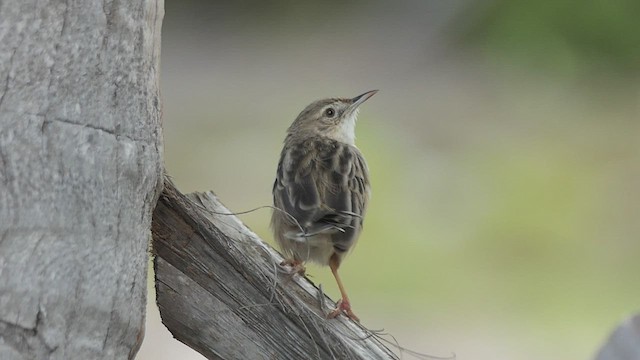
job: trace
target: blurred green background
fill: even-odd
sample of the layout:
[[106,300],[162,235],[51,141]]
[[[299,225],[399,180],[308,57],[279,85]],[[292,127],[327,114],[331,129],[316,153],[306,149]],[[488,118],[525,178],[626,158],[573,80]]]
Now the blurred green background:
[[[305,105],[321,97],[350,97],[375,88],[381,91],[361,108],[357,143],[367,158],[372,176],[373,196],[360,243],[340,268],[355,310],[367,327],[390,331],[402,345],[427,354],[445,356],[455,353],[458,359],[590,359],[618,321],[640,309],[639,263],[640,243],[640,23],[640,2],[633,0],[575,2],[564,0],[410,1],[294,2],[166,0],[162,44],[162,82],[166,168],[183,192],[214,190],[228,207],[237,212],[272,203],[270,191],[286,128]],[[172,339],[160,322],[151,294],[146,338],[138,359],[200,359],[199,355]],[[271,243],[268,209],[241,216],[244,222]],[[328,268],[309,267],[308,273],[335,299],[339,293]]]

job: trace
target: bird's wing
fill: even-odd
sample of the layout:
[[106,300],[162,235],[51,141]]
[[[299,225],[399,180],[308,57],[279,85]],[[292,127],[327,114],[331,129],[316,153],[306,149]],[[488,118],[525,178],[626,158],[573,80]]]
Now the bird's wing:
[[297,221],[287,220],[300,228],[287,236],[303,238],[320,234],[332,234],[335,248],[345,251],[349,248],[351,241],[360,230],[369,195],[369,186],[367,166],[361,154],[354,146],[326,140],[320,143],[303,144],[298,147],[292,147],[282,154],[273,191],[275,205]]

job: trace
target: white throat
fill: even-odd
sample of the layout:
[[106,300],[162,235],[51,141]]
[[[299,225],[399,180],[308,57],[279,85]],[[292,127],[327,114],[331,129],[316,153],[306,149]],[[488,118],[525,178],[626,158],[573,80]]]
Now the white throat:
[[355,138],[356,140],[355,132],[356,122],[358,113],[358,109],[357,109],[351,113],[348,118],[344,119],[339,127],[336,128],[336,131],[333,135],[334,139],[341,142],[352,145],[355,145]]

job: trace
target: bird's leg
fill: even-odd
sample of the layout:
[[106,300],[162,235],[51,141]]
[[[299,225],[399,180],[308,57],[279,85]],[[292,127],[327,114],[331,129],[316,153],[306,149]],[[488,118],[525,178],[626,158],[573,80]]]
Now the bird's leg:
[[359,318],[355,315],[351,309],[350,303],[343,284],[338,274],[339,260],[338,256],[334,254],[330,257],[329,265],[337,283],[342,297],[337,303],[337,308],[327,315],[328,318],[334,318],[340,314],[340,313],[344,313],[347,317],[358,322],[359,322]]
[[289,259],[287,259],[283,260],[280,264],[282,266],[290,266],[292,271],[288,272],[292,275],[297,274],[304,276],[306,271],[306,269],[303,262],[300,260],[293,258]]

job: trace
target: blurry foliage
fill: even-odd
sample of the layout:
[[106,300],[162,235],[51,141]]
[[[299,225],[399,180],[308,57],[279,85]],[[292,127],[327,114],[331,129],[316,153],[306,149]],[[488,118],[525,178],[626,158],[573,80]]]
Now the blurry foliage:
[[[640,11],[640,0],[591,0],[587,1],[555,0],[528,1],[524,0],[490,0],[486,2],[475,2],[466,12],[463,18],[454,19],[453,27],[464,29],[459,32],[464,43],[481,47],[488,56],[497,57],[506,56],[522,64],[561,73],[580,75],[612,75],[617,76],[640,75],[640,22],[638,18]],[[469,26],[460,26],[460,21],[466,22]]]
[[[316,29],[334,21],[350,13],[349,9],[356,8],[361,1],[353,1],[346,3],[335,0],[320,2],[302,2],[291,0],[269,1],[246,0],[236,1],[175,0],[166,0],[165,5],[165,12],[172,15],[164,21],[175,22],[183,29],[189,28],[199,31],[211,31],[212,29],[225,27],[236,28],[239,32],[246,31],[267,30],[272,34],[281,31],[289,31],[297,26],[297,30],[309,30]],[[329,12],[326,9],[336,8],[340,11]],[[311,23],[310,18],[316,20]]]

